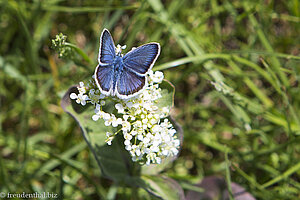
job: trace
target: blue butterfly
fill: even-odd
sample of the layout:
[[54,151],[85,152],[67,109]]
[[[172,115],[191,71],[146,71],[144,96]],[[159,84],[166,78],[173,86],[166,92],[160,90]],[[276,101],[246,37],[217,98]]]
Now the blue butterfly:
[[120,53],[122,48],[119,44],[116,49],[111,35],[107,29],[104,29],[101,35],[100,40],[100,46],[98,60],[99,64],[96,68],[94,74],[96,83],[102,94],[107,95],[116,96],[121,99],[127,99],[135,96],[141,92],[147,85],[147,78],[146,74],[151,70],[160,53],[160,47],[159,43],[148,43],[133,49],[123,56],[124,55]]

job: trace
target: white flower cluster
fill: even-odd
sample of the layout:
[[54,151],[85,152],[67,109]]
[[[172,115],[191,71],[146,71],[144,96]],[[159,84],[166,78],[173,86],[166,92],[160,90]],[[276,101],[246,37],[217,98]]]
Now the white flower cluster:
[[[144,90],[137,96],[126,100],[109,97],[101,94],[95,83],[94,78],[85,84],[81,81],[78,88],[79,94],[71,93],[69,98],[76,100],[77,103],[84,106],[87,103],[92,103],[95,107],[95,114],[91,117],[95,121],[103,118],[105,126],[109,126],[116,127],[117,131],[114,133],[106,132],[107,137],[106,141],[108,145],[111,145],[113,139],[117,134],[121,132],[124,138],[125,149],[131,154],[133,161],[149,164],[154,163],[159,164],[165,157],[177,155],[180,144],[180,140],[177,138],[176,131],[171,123],[166,117],[169,115],[170,107],[160,107],[156,104],[161,97],[161,88],[159,88],[159,84],[163,81],[164,76],[162,72],[158,71],[154,72],[150,71],[148,75],[148,84]],[[102,109],[108,100],[113,100],[115,103],[114,108],[115,114],[106,112]]]

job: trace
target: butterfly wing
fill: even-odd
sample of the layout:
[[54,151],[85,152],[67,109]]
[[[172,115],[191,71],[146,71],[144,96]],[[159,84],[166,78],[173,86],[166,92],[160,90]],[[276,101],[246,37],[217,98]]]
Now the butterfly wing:
[[109,95],[112,93],[113,83],[114,70],[112,65],[103,65],[99,64],[96,68],[94,76],[95,76],[95,81],[101,93],[105,95]]
[[115,48],[115,46],[111,35],[107,29],[104,29],[101,35],[100,40],[100,45],[98,59],[99,64],[109,64],[113,63],[114,59],[116,55]]
[[160,53],[160,45],[157,43],[148,43],[132,50],[126,54],[123,58],[124,68],[126,68],[141,75],[145,75],[153,66]]
[[118,97],[122,99],[126,99],[134,96],[140,92],[146,85],[146,76],[141,75],[124,68],[116,84],[116,90],[115,92],[117,96]]
[[101,92],[105,95],[109,95],[112,93],[113,83],[113,77],[114,73],[113,68],[113,64],[116,54],[115,50],[115,46],[111,35],[107,29],[104,29],[101,35],[100,40],[100,45],[98,59],[99,65],[96,67],[94,75],[95,77],[95,81],[97,85]]

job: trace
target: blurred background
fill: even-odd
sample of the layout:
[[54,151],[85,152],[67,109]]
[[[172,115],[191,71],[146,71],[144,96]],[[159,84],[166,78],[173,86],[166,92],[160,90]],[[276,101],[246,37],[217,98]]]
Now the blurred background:
[[[166,78],[176,86],[175,105],[171,114],[184,128],[184,141],[180,156],[164,174],[177,180],[186,191],[189,184],[199,183],[204,177],[213,176],[227,177],[243,187],[257,199],[300,199],[300,107],[299,85],[300,63],[299,51],[300,47],[300,9],[298,0],[283,1],[277,0],[222,0],[148,0],[142,1],[124,0],[77,1],[73,0],[0,0],[0,173],[0,191],[16,193],[29,192],[56,192],[62,199],[98,199],[102,197],[109,197],[117,199],[132,199],[126,188],[120,187],[101,176],[100,171],[82,136],[78,124],[59,107],[62,96],[69,87],[92,75],[97,64],[99,38],[103,28],[109,29],[116,44],[127,45],[125,52],[135,46],[154,41],[161,43],[162,50],[153,70],[163,70]],[[80,57],[59,59],[55,51],[51,47],[51,41],[60,33],[66,34],[68,42],[78,46],[89,56],[90,63]],[[153,198],[146,195],[142,198]]]

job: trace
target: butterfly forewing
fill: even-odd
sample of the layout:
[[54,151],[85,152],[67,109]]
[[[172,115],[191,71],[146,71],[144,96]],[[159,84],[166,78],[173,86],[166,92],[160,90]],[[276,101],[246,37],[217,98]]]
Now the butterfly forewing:
[[119,80],[118,80],[116,85],[117,89],[117,96],[121,98],[123,98],[127,96],[131,96],[139,91],[145,86],[146,82],[146,77],[144,76],[142,76],[130,71],[131,70],[124,69],[120,76]]
[[106,29],[105,28],[101,35],[100,40],[100,47],[99,51],[98,62],[104,64],[109,64],[113,63],[113,61],[115,57],[116,53],[115,50],[115,46],[112,38],[108,30]]
[[149,71],[152,67],[153,65],[160,53],[160,45],[157,43],[149,43],[132,50],[126,54],[123,58],[124,67],[129,69],[130,70],[143,75]]

